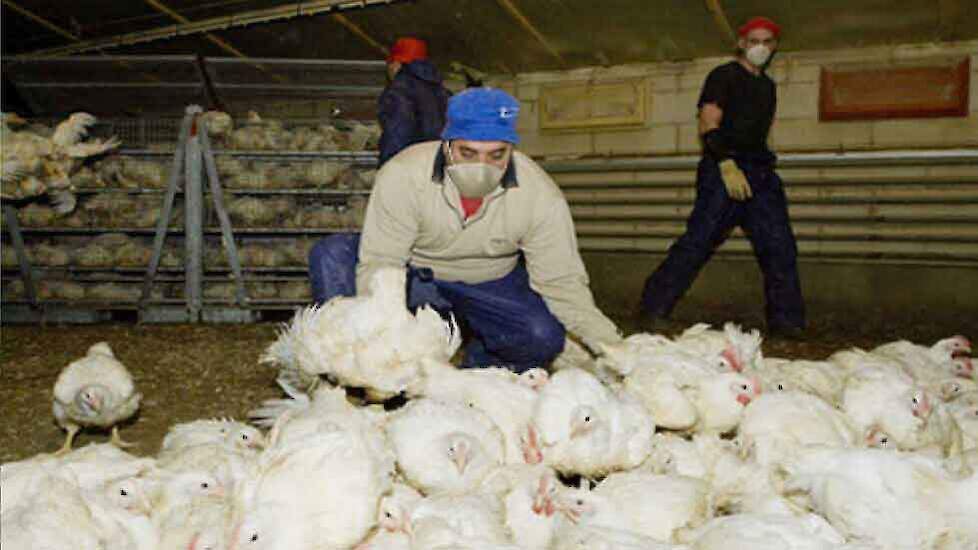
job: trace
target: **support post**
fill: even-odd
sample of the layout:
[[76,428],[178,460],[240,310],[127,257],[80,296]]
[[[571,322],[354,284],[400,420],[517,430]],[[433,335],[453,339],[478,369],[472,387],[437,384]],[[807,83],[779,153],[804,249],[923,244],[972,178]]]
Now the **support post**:
[[198,138],[200,143],[204,166],[214,208],[220,224],[223,246],[227,253],[236,287],[236,304],[243,307],[246,303],[247,297],[244,286],[242,270],[229,216],[224,205],[223,193],[207,130],[205,124],[199,124],[198,129]]
[[173,161],[166,192],[154,236],[153,251],[145,278],[140,301],[144,307],[150,296],[152,285],[158,270],[173,208],[174,200],[179,188],[181,177],[184,173],[184,168],[186,149],[193,120],[193,115],[185,113],[178,136],[178,141],[174,152]]
[[32,267],[27,256],[22,235],[17,216],[17,211],[11,204],[3,204],[3,215],[9,231],[18,261],[21,277],[23,281],[26,296],[31,306],[37,307],[37,294],[33,274]]
[[201,184],[202,166],[202,157],[195,115],[203,111],[197,105],[188,107],[187,113],[193,121],[186,149],[186,161],[184,167],[185,231],[185,291],[190,322],[195,323],[199,321],[203,303],[202,292],[203,270],[203,201]]

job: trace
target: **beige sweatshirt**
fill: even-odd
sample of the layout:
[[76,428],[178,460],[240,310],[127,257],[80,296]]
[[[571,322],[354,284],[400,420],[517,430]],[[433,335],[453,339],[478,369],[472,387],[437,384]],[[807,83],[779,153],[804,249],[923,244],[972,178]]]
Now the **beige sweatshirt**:
[[356,288],[365,288],[371,273],[382,266],[430,267],[437,279],[475,284],[503,277],[516,268],[521,250],[525,257],[531,288],[542,296],[551,312],[567,329],[595,351],[597,343],[613,343],[621,339],[616,326],[594,304],[586,271],[578,251],[575,230],[567,203],[555,182],[532,160],[516,150],[500,187],[490,194],[472,217],[465,219],[457,189],[444,172],[445,159],[439,142],[425,142],[409,147],[387,162],[378,173],[367,208],[360,246]]

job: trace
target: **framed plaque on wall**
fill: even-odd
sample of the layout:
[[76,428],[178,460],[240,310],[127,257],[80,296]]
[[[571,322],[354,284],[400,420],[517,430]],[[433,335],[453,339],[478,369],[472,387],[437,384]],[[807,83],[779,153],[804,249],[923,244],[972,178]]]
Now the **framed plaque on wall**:
[[637,125],[644,124],[646,116],[646,81],[642,79],[596,83],[574,83],[544,86],[540,93],[540,128],[546,130],[566,130]]
[[819,117],[821,121],[940,117],[965,117],[968,113],[970,78],[970,58],[922,60],[911,65],[890,66],[844,65],[822,68],[821,75],[819,107]]

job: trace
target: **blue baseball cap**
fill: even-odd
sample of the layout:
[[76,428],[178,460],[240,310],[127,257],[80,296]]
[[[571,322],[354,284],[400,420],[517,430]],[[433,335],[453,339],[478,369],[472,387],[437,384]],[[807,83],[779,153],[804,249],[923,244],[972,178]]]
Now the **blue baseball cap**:
[[479,87],[467,89],[451,97],[448,103],[446,125],[442,133],[442,139],[448,141],[459,139],[479,141],[502,141],[516,144],[520,142],[516,129],[519,112],[519,102],[511,95],[499,89],[487,87]]

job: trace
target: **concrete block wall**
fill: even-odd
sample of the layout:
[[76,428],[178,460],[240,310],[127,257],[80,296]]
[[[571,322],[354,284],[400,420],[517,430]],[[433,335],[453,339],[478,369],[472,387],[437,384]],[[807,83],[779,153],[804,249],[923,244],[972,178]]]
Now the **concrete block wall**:
[[[778,109],[770,140],[775,151],[786,152],[966,147],[978,146],[978,41],[935,44],[915,44],[857,49],[780,53],[768,71],[778,86]],[[556,72],[536,72],[492,79],[491,84],[513,93],[522,103],[520,126],[523,151],[540,158],[570,158],[590,156],[637,156],[695,154],[700,150],[696,125],[696,101],[707,72],[731,58],[719,57],[682,62],[587,68]],[[895,63],[942,56],[971,56],[971,75],[969,113],[967,117],[959,117],[840,122],[819,122],[818,117],[819,78],[822,66],[843,63]],[[576,131],[540,130],[538,108],[542,86],[612,81],[639,77],[647,83],[648,108],[645,124],[627,127]]]

